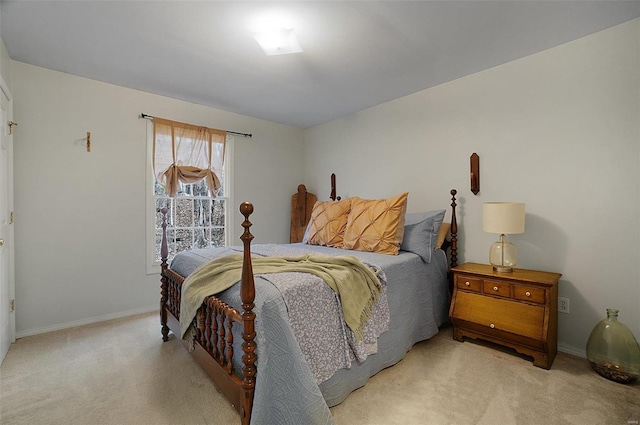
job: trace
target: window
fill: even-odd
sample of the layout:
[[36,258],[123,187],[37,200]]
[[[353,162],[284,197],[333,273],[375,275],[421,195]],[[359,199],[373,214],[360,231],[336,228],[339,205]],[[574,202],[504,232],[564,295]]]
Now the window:
[[[154,123],[149,123],[147,129],[148,165],[147,192],[147,245],[148,273],[159,273],[161,258],[160,254],[162,235],[162,208],[167,206],[167,231],[169,254],[169,261],[179,252],[192,249],[228,245],[231,216],[228,207],[230,203],[230,167],[233,148],[233,136],[226,135],[226,146],[223,150],[225,158],[215,168],[220,187],[215,196],[211,196],[210,186],[205,178],[189,183],[177,182],[177,189],[174,197],[169,196],[164,185],[158,179],[153,166],[154,140]],[[185,144],[184,137],[181,142]]]
[[209,196],[209,190],[202,181],[197,183],[185,184],[180,183],[180,190],[174,199],[165,194],[165,187],[156,182],[154,196],[156,201],[155,246],[155,261],[161,261],[160,253],[162,232],[162,214],[160,210],[164,207],[168,207],[167,220],[167,230],[169,253],[169,259],[173,258],[177,252],[192,249],[226,245],[227,238],[226,229],[226,215],[227,199],[219,193],[214,199]]

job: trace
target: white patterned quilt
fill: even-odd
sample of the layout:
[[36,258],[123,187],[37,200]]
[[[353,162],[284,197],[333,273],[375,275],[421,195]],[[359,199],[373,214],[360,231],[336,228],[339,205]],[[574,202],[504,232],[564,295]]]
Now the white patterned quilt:
[[[260,275],[265,279],[272,283],[281,293],[286,304],[289,318],[293,332],[318,385],[333,375],[338,369],[350,367],[353,360],[364,361],[368,355],[377,353],[377,338],[388,329],[389,311],[386,293],[386,277],[383,271],[379,271],[378,276],[384,290],[375,304],[371,318],[364,326],[364,339],[357,342],[354,335],[342,318],[340,300],[336,293],[317,276],[307,273],[281,273]],[[258,245],[253,250],[253,254],[281,257],[297,256],[306,253],[306,250],[289,246],[277,245]],[[374,271],[380,270],[377,266],[365,263]]]

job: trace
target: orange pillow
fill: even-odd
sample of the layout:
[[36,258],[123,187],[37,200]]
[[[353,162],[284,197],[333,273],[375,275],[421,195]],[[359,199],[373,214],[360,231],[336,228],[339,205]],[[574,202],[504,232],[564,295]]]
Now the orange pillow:
[[436,248],[441,248],[451,227],[451,223],[446,222],[442,222],[440,227],[436,245],[435,249]]
[[328,246],[342,248],[345,229],[351,206],[351,198],[339,201],[317,201],[314,205],[306,233],[305,240],[307,244]]
[[349,249],[397,255],[404,235],[405,216],[408,192],[391,198],[380,200],[366,200],[358,198],[353,199],[346,227],[343,244],[345,249]]

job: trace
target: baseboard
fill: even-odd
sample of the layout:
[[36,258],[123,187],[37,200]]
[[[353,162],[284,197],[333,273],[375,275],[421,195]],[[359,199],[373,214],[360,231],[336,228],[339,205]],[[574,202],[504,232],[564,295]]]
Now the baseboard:
[[16,333],[16,339],[65,329],[101,322],[122,318],[155,311],[159,311],[158,305],[153,307],[148,307],[110,314],[102,316],[93,317],[81,320],[54,325],[30,330],[22,331]]
[[573,355],[578,357],[585,358],[586,358],[586,350],[584,349],[578,349],[574,347],[559,343],[558,344],[557,348],[559,352],[561,352]]
[[[19,332],[16,333],[16,339],[75,327],[111,320],[158,311],[158,307],[154,306],[126,311],[107,315],[89,318],[77,321],[70,322]],[[578,349],[574,347],[560,343],[557,346],[558,351],[586,359],[586,351],[583,349]]]

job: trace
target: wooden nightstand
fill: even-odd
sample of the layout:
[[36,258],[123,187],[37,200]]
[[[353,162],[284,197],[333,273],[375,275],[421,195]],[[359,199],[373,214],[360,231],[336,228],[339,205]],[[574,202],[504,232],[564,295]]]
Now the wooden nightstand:
[[515,349],[519,353],[532,356],[534,365],[548,370],[553,363],[557,350],[557,312],[558,282],[562,274],[520,269],[515,269],[510,273],[497,273],[490,265],[467,263],[453,268],[454,291],[450,308],[454,339],[462,342],[464,336],[482,339]]

